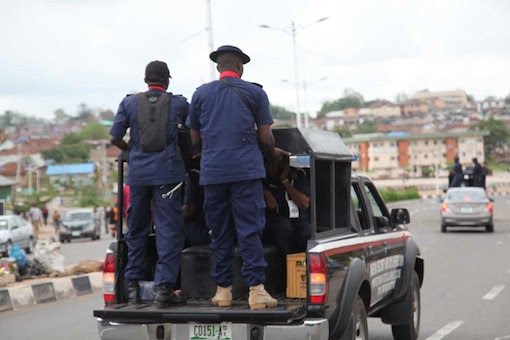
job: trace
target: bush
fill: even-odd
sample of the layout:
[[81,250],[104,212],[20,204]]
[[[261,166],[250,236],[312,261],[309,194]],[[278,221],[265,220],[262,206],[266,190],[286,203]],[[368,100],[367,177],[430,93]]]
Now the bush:
[[417,188],[413,187],[412,187],[401,190],[397,190],[389,188],[390,189],[380,189],[379,191],[386,203],[405,200],[416,199],[420,198],[419,192],[418,192]]

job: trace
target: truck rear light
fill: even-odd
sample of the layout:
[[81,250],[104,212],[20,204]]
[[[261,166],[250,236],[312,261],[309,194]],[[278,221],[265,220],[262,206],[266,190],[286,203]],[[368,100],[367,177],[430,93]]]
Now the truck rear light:
[[105,261],[103,271],[103,293],[104,303],[107,304],[113,303],[116,301],[115,290],[115,257],[114,253],[107,253]]
[[309,288],[309,300],[310,304],[324,304],[326,300],[328,286],[327,277],[327,270],[326,261],[325,257],[321,254],[310,254],[309,257],[310,273],[309,277],[310,281]]
[[492,213],[494,208],[494,207],[492,202],[488,202],[490,203],[487,203],[486,207],[486,211]]
[[447,203],[442,203],[441,206],[441,212],[449,212],[450,210]]

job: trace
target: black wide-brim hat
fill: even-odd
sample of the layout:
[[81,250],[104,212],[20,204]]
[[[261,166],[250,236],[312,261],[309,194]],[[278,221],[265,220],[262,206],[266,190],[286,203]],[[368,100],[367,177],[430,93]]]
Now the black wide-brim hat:
[[215,62],[217,62],[217,59],[220,54],[225,53],[230,53],[235,54],[241,57],[243,64],[245,64],[249,62],[250,61],[250,57],[243,52],[242,50],[237,47],[229,45],[222,45],[224,46],[220,46],[217,50],[210,53],[210,59]]

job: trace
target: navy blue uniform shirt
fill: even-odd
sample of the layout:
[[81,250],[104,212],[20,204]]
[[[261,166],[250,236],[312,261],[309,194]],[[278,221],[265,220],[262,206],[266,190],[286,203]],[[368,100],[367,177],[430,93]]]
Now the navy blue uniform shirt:
[[116,139],[122,139],[126,133],[127,129],[130,128],[129,154],[128,165],[127,184],[134,186],[148,186],[168,184],[183,181],[185,174],[185,170],[184,165],[180,151],[178,147],[176,138],[177,132],[177,123],[183,123],[188,113],[189,105],[187,101],[183,96],[177,95],[172,95],[169,111],[168,128],[168,140],[174,141],[161,152],[143,152],[140,147],[140,141],[139,126],[137,120],[137,95],[132,95],[124,98],[120,105],[110,132],[111,136]]
[[261,87],[237,78],[228,77],[224,79],[241,91],[250,102],[255,112],[251,112],[234,91],[221,81],[214,81],[200,86],[193,95],[190,106],[190,112],[186,124],[190,128],[200,132],[202,141],[200,184],[207,185],[265,178],[265,172],[263,157],[258,144],[256,125],[269,125],[273,123],[269,108],[269,103],[266,93]]

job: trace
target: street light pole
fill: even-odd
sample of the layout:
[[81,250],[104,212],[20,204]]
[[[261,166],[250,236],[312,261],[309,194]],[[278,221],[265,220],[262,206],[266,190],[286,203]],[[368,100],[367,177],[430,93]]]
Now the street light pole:
[[[209,53],[213,52],[214,48],[213,40],[212,21],[211,0],[206,0],[207,16],[207,23],[208,41]],[[210,67],[210,73],[211,81],[215,79],[215,68],[213,63],[209,61]]]
[[319,79],[312,82],[308,82],[305,80],[303,80],[303,85],[304,105],[304,127],[307,128],[309,127],[309,113],[307,103],[307,89],[310,84],[313,84],[317,82],[322,81],[327,79],[327,77],[323,77]]
[[299,90],[298,64],[297,59],[296,33],[296,26],[294,22],[292,22],[291,25],[291,29],[293,45],[294,63],[295,78],[296,92],[296,117],[297,127],[300,128],[301,126],[301,120]]
[[[264,24],[258,26],[261,28],[272,29],[284,32],[292,37],[294,61],[294,74],[296,90],[296,125],[298,128],[301,127],[300,99],[299,94],[299,77],[297,56],[297,52],[296,35],[299,27],[292,20],[290,30],[271,26]],[[325,21],[330,17],[324,17],[317,20],[306,26],[301,26],[299,29],[301,30],[313,24],[319,23]]]

